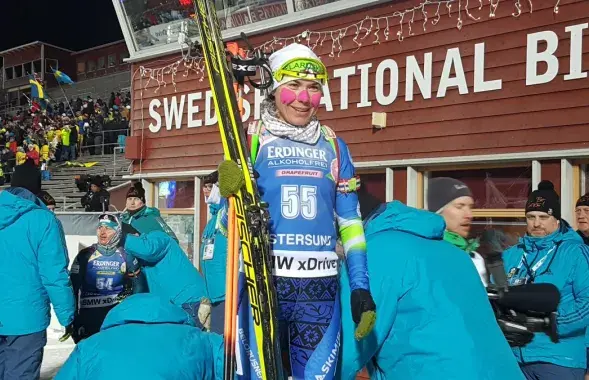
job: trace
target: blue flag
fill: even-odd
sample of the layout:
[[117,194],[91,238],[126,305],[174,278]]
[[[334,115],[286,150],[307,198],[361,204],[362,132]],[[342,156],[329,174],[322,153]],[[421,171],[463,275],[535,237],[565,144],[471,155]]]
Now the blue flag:
[[74,82],[69,76],[62,72],[58,70],[51,68],[55,77],[59,84],[70,84],[70,85],[74,84]]

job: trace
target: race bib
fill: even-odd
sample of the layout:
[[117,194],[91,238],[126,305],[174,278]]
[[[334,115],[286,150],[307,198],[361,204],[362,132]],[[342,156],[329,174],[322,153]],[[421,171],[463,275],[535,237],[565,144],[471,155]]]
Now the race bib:
[[214,251],[214,244],[207,244],[206,246],[205,244],[203,255],[203,260],[209,260],[213,259]]

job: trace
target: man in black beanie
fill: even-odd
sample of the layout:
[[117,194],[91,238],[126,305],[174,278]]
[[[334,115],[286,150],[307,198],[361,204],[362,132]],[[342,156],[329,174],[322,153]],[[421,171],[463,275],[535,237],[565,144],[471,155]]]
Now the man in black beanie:
[[559,335],[559,342],[555,343],[544,333],[535,333],[532,341],[523,347],[514,348],[513,351],[527,379],[550,380],[580,380],[584,378],[586,364],[585,331],[589,324],[589,249],[579,236],[561,216],[561,209],[559,197],[550,181],[541,181],[537,190],[531,193],[525,206],[527,229],[527,233],[518,243],[504,252],[503,256],[508,282],[512,286],[534,283],[550,283],[556,286],[560,293],[560,302],[557,309],[556,327]]
[[54,214],[50,212],[37,196],[41,190],[41,175],[39,170],[28,162],[17,167],[12,178],[12,186],[0,194],[0,290],[0,356],[2,379],[39,379],[44,347],[47,341],[46,330],[50,321],[50,303],[52,304],[59,323],[70,330],[74,314],[74,297],[68,274],[68,254],[62,229]]
[[560,200],[558,195],[555,191],[554,186],[551,181],[542,181],[538,186],[538,190],[532,192],[529,197],[525,207],[526,217],[528,229],[528,235],[536,237],[540,237],[549,235],[556,231],[560,226],[561,212]]

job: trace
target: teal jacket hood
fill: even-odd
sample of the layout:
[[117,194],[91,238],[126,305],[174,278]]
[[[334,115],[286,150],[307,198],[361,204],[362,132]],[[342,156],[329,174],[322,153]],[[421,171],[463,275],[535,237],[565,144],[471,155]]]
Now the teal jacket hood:
[[195,326],[195,322],[184,310],[162,297],[147,293],[142,293],[130,296],[109,312],[102,325],[101,330],[105,330],[114,327],[132,323],[151,324],[160,324],[164,323],[173,324],[182,324]]
[[146,216],[152,216],[157,217],[162,216],[160,212],[157,208],[153,208],[145,206],[135,213],[132,214],[128,211],[124,212],[121,216],[122,220],[125,221],[129,220],[132,218],[138,218]]
[[437,240],[442,240],[445,227],[445,222],[441,216],[428,211],[413,208],[409,207],[398,201],[394,201],[387,204],[373,215],[365,226],[365,235],[367,238],[371,235],[384,231],[395,231],[404,232],[428,239]]
[[0,229],[3,229],[11,225],[23,215],[33,210],[40,209],[47,209],[38,198],[29,191],[23,188],[12,187],[1,192],[0,195],[0,215],[4,216],[0,220]]

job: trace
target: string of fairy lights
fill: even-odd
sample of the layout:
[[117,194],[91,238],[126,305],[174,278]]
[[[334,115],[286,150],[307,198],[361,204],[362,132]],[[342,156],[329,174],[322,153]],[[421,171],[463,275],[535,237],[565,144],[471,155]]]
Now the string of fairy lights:
[[[340,57],[343,50],[343,39],[351,36],[355,46],[353,54],[365,45],[380,44],[395,37],[400,43],[407,37],[414,36],[415,18],[420,13],[423,17],[421,26],[426,33],[428,25],[436,26],[445,12],[452,19],[454,11],[457,15],[457,22],[456,26],[460,31],[464,24],[464,16],[476,22],[481,19],[481,13],[486,4],[489,10],[488,17],[495,18],[501,0],[478,0],[477,16],[473,14],[470,3],[477,0],[424,0],[415,6],[401,11],[395,11],[391,14],[375,17],[367,16],[363,19],[350,25],[334,30],[321,31],[305,30],[295,35],[284,37],[275,37],[253,48],[265,52],[272,52],[291,43],[305,43],[314,50],[318,47],[323,47],[325,43],[331,44],[330,58]],[[154,92],[158,93],[162,87],[167,87],[169,81],[176,92],[177,88],[176,78],[180,73],[184,78],[194,73],[202,82],[205,78],[206,68],[202,57],[198,54],[192,54],[190,49],[182,49],[182,56],[178,59],[161,67],[150,67],[140,66],[136,73],[144,80],[143,89],[147,89],[152,82],[158,82]],[[519,0],[513,0],[514,11],[511,16],[518,18],[524,11],[525,3],[530,14],[534,11],[532,0]],[[556,0],[553,10],[555,14],[559,13],[560,0]],[[396,27],[396,33],[390,30]]]

